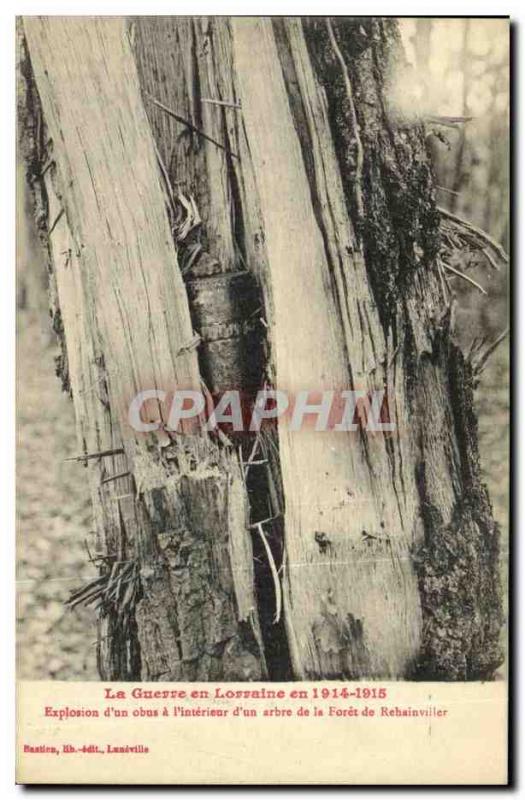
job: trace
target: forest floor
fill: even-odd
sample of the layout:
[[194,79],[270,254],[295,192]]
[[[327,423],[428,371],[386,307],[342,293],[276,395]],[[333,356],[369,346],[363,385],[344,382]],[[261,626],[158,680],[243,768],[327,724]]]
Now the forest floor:
[[[96,661],[96,619],[93,611],[81,607],[71,611],[64,606],[71,590],[80,586],[94,576],[95,570],[89,562],[84,542],[92,522],[89,491],[83,466],[63,459],[78,453],[71,400],[61,390],[59,380],[55,377],[53,360],[56,350],[47,328],[50,323],[40,317],[23,312],[19,314],[18,349],[18,432],[17,467],[18,551],[17,577],[18,677],[22,679],[97,680]],[[502,529],[502,582],[507,586],[508,534],[509,374],[508,345],[504,343],[493,355],[485,372],[477,394],[482,465],[493,503],[495,516]]]
[[49,321],[23,312],[19,314],[17,391],[17,555],[17,641],[18,675],[19,679],[96,680],[96,621],[94,612],[84,608],[69,611],[64,604],[72,590],[85,582],[96,572],[88,560],[84,542],[92,520],[90,495],[84,467],[63,460],[78,452],[72,402],[62,391],[54,369],[55,346],[45,328]]

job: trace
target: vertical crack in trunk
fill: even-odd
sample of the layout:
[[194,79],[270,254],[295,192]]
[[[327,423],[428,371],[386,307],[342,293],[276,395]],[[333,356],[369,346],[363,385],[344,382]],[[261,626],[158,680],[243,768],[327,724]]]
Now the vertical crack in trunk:
[[[200,336],[199,365],[207,387],[215,402],[226,390],[237,390],[241,393],[245,423],[247,427],[256,393],[270,378],[268,365],[269,351],[265,325],[265,298],[258,271],[263,255],[263,236],[250,230],[256,220],[253,209],[257,201],[253,193],[247,204],[249,162],[230,155],[248,150],[241,117],[234,107],[202,103],[202,98],[233,104],[237,96],[231,49],[231,35],[228,22],[223,20],[192,20],[190,37],[186,21],[177,19],[162,20],[142,18],[136,22],[135,53],[142,85],[146,90],[154,84],[163,104],[190,114],[190,121],[225,146],[223,150],[203,142],[178,148],[168,170],[171,183],[195,198],[203,221],[193,239],[178,243],[179,256],[183,266],[198,237],[199,250],[184,273],[193,326]],[[255,434],[233,432],[228,426],[221,426],[240,456],[245,477],[251,522],[255,589],[266,662],[271,679],[290,678],[289,658],[282,614],[275,621],[275,607],[278,588],[269,561],[269,555],[256,529],[258,520],[276,518],[265,526],[264,534],[277,570],[281,569],[283,552],[282,504],[278,509],[269,484],[280,480],[278,461],[273,457],[271,470],[268,463],[244,466],[256,448],[257,454],[253,460],[269,462],[262,452],[263,442],[255,442]],[[148,109],[159,152],[168,152],[170,144],[160,123],[158,109]],[[176,41],[177,45],[161,63],[159,39]],[[157,54],[155,79],[151,73],[153,47]]]

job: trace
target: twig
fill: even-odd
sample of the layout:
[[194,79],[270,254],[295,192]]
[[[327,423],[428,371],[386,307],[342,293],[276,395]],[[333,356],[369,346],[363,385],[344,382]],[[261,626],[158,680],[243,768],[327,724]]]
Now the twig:
[[213,104],[221,106],[229,107],[241,110],[242,108],[241,104],[229,101],[225,101],[211,98],[205,98],[201,97],[201,102],[206,103]]
[[75,456],[64,459],[65,462],[74,461],[80,461],[120,454],[124,453],[124,448],[117,448],[113,449]]
[[48,232],[48,236],[52,236],[51,235],[62,216],[63,216],[64,212],[64,208],[62,207],[55,218]]
[[144,92],[145,97],[151,102],[170,116],[175,119],[180,123],[184,125],[197,134],[214,144],[218,147],[231,155],[232,157],[239,158],[239,156],[227,147],[210,136],[194,125],[186,119],[166,106],[148,93]]
[[470,222],[454,214],[443,207],[437,206],[437,210],[443,217],[452,221],[457,225],[465,229],[488,244],[497,252],[504,263],[508,263],[509,258],[503,247],[491,238],[487,233]]
[[439,185],[436,184],[436,188],[440,190],[455,196],[460,196],[460,193],[458,192],[443,186]]
[[[111,603],[116,610],[119,619],[122,624],[126,625],[129,620],[129,612],[134,604],[136,596],[137,567],[133,560],[113,562],[110,572],[98,577],[71,594],[65,605],[72,609],[81,604],[88,606],[96,604],[95,609],[102,608]],[[129,587],[122,591],[125,586]]]
[[47,172],[55,162],[54,159],[50,159],[47,163],[42,169],[40,173],[40,178],[43,178]]
[[425,119],[431,122],[448,126],[452,127],[456,127],[457,124],[466,123],[472,120],[474,118],[471,116],[444,116],[428,115]]
[[200,242],[194,242],[185,246],[185,249],[181,257],[180,268],[181,274],[183,277],[189,272],[203,250],[203,248]]
[[471,344],[467,353],[467,360],[473,361],[476,354],[480,352],[481,349],[486,341],[486,337],[480,337],[475,336],[472,340]]
[[499,272],[499,267],[492,257],[487,249],[486,248],[481,251],[490,264],[495,270]]
[[[426,117],[424,121],[433,125],[437,125],[442,126],[447,128],[451,128],[455,130],[459,130],[459,127],[457,123],[449,122],[445,120],[433,119],[430,117]],[[436,135],[438,135],[438,131],[434,128],[432,128],[432,132]],[[448,140],[441,140],[447,144],[450,148]]]
[[[210,391],[201,375],[200,380],[201,387],[204,391],[205,401],[207,410],[213,412],[214,406],[213,398]],[[228,449],[233,447],[232,442],[226,434],[218,426],[213,429],[213,432],[217,437],[223,446]]]
[[194,198],[190,195],[186,198],[182,192],[179,192],[177,198],[178,203],[186,212],[186,216],[183,221],[174,225],[173,230],[178,243],[183,242],[191,231],[195,228],[199,227],[202,223],[199,211]]
[[442,262],[444,268],[447,269],[451,272],[469,282],[485,295],[489,293],[478,283],[473,279],[462,272],[458,270],[446,263]]
[[192,350],[198,348],[201,342],[201,337],[198,333],[194,333],[192,339],[178,349],[176,356],[177,357],[184,353]]
[[[245,492],[247,489],[245,475],[243,456],[242,449],[242,445],[239,445],[238,452],[238,457],[241,470],[241,475]],[[229,483],[228,486],[229,488]]]
[[[108,380],[104,374],[97,379],[86,387],[82,389],[78,390],[78,394],[83,395],[95,390],[98,385]],[[107,372],[107,373],[109,377],[109,372]],[[116,370],[115,373],[116,375]]]
[[167,169],[164,163],[154,137],[153,138],[153,142],[156,156],[164,181],[166,189],[168,196],[169,203],[173,212],[175,208],[175,202],[173,190]]
[[485,366],[489,358],[499,345],[507,336],[509,332],[509,328],[506,328],[496,339],[495,341],[488,346],[484,354],[480,356],[479,360],[472,364],[473,373],[478,378]]
[[281,513],[279,513],[274,515],[258,521],[247,526],[251,529],[255,529],[258,525],[266,524],[270,522],[272,522],[282,516]]
[[243,462],[244,477],[246,477],[250,466],[253,462],[259,443],[260,439],[260,434],[257,434],[249,456],[247,462]]
[[451,293],[450,288],[448,285],[446,277],[444,273],[444,266],[442,261],[439,258],[437,261],[438,270],[438,274],[444,300],[447,301]]
[[347,65],[338,44],[330,19],[326,18],[326,25],[330,42],[340,66],[343,76],[348,103],[351,131],[355,140],[356,152],[356,166],[354,178],[354,194],[357,213],[360,220],[364,219],[364,210],[362,194],[362,181],[364,158],[364,152],[363,147],[359,133],[359,128],[354,101],[353,92]]
[[104,484],[108,483],[127,476],[131,475],[131,471],[127,471],[122,473],[110,476],[102,480],[101,481],[101,485]]

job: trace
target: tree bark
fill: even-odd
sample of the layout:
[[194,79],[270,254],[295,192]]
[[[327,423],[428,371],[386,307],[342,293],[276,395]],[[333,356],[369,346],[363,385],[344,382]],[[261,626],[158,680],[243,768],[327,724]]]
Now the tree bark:
[[[498,534],[480,475],[471,368],[454,341],[451,299],[438,273],[439,219],[422,126],[403,120],[388,99],[402,51],[395,20],[170,18],[119,20],[25,20],[29,50],[57,165],[46,186],[66,210],[51,235],[73,394],[84,453],[123,448],[122,455],[88,461],[103,555],[137,562],[137,598],[126,632],[118,632],[118,609],[107,609],[101,643],[103,676],[125,677],[120,652],[130,633],[143,678],[214,679],[269,677],[487,679],[502,660],[499,648]],[[203,434],[162,444],[136,435],[122,422],[129,397],[146,387],[199,386],[199,369],[212,393],[234,387],[251,395],[266,381],[287,392],[353,389],[386,390],[394,433],[291,431],[279,422],[277,436],[234,442],[242,456]],[[193,197],[201,215],[200,239],[185,238],[174,247],[161,186],[163,172],[166,191]],[[262,449],[267,466],[246,470],[247,454]],[[200,352],[178,353],[196,329],[201,337]],[[247,527],[270,515],[271,520],[251,545]],[[100,485],[109,466],[129,476]],[[87,390],[103,381],[104,403]],[[72,263],[61,264],[61,252],[73,252]]]

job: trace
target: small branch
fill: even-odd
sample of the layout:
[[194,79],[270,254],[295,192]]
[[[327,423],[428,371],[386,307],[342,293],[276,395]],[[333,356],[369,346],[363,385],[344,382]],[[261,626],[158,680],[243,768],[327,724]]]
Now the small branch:
[[437,259],[438,274],[440,282],[442,292],[444,300],[448,301],[451,293],[450,289],[448,285],[446,277],[444,273],[444,265],[441,259]]
[[472,120],[474,118],[471,116],[441,116],[429,115],[425,117],[425,121],[443,126],[458,129],[458,125],[464,124]]
[[64,212],[64,208],[61,208],[61,209],[55,218],[48,232],[48,236],[52,236],[51,235],[62,216],[63,216]]
[[251,529],[255,529],[259,525],[267,524],[268,523],[272,522],[277,519],[281,516],[280,512],[279,514],[274,515],[258,521],[247,526]]
[[509,328],[507,328],[497,337],[495,341],[488,346],[486,350],[472,366],[473,372],[476,377],[479,377],[487,363],[489,358],[499,345],[507,336],[509,333]]
[[101,481],[101,485],[104,484],[129,476],[131,474],[130,470],[122,473],[110,476],[102,480]]
[[184,242],[190,232],[202,224],[202,220],[196,203],[192,195],[186,196],[180,191],[177,196],[177,200],[181,209],[185,211],[186,215],[182,222],[178,222],[174,225],[173,230],[176,239],[178,243]]
[[176,358],[177,357],[184,353],[192,350],[198,348],[202,340],[199,334],[195,333],[191,340],[190,340],[185,344],[180,347],[176,354]]
[[443,186],[439,185],[436,184],[436,188],[449,194],[459,197],[460,193],[458,192]]
[[145,97],[157,107],[179,122],[187,127],[195,133],[231,155],[232,157],[239,158],[239,156],[224,145],[208,135],[189,121],[166,106],[148,93],[144,92]]
[[499,272],[499,267],[492,257],[487,249],[486,248],[481,251],[489,263],[493,268],[494,269]]
[[455,130],[459,130],[459,127],[457,123],[449,122],[443,119],[442,120],[435,118],[429,117],[425,117],[424,121],[433,125],[437,125],[442,126],[447,128],[451,128]]
[[273,624],[279,622],[281,616],[282,602],[282,594],[280,581],[278,571],[272,553],[262,526],[263,522],[260,522],[255,524],[263,544],[265,550],[269,565],[274,584],[276,600],[276,607]]
[[259,443],[260,439],[260,432],[256,437],[249,456],[247,462],[242,463],[244,474],[245,479],[249,469],[255,457]]
[[202,98],[201,96],[200,100],[204,103],[214,104],[216,105],[234,108],[239,110],[243,109],[240,103],[238,103],[209,98]]
[[189,272],[203,250],[203,248],[200,242],[194,242],[187,245],[185,250],[181,257],[180,270],[183,277]]
[[170,206],[173,212],[175,208],[175,202],[173,190],[167,169],[164,163],[157,145],[155,140],[153,137],[153,142],[158,164],[162,174],[164,181]]
[[350,115],[351,133],[354,138],[356,147],[356,164],[354,180],[354,194],[357,213],[360,221],[364,219],[364,209],[362,193],[362,181],[364,158],[364,151],[360,136],[358,123],[353,94],[352,86],[347,65],[338,44],[330,19],[328,16],[325,20],[329,38],[332,48],[339,63],[343,76]]
[[448,270],[454,274],[462,278],[474,286],[481,292],[485,295],[489,293],[478,283],[473,279],[462,272],[449,265],[442,261],[444,268]]
[[508,263],[509,259],[507,254],[501,245],[500,245],[485,232],[468,221],[437,205],[438,212],[446,219],[450,220],[460,227],[467,231],[472,235],[480,239],[485,243],[490,245],[498,254],[504,263]]
[[486,337],[474,337],[468,350],[466,358],[472,362],[473,362],[474,358],[480,351],[486,341]]
[[54,159],[50,159],[47,163],[42,169],[40,174],[40,178],[43,178],[47,172],[55,162],[54,163]]
[[124,448],[117,448],[113,449],[86,454],[70,457],[64,459],[65,462],[74,461],[81,461],[108,456],[120,454],[124,453]]

